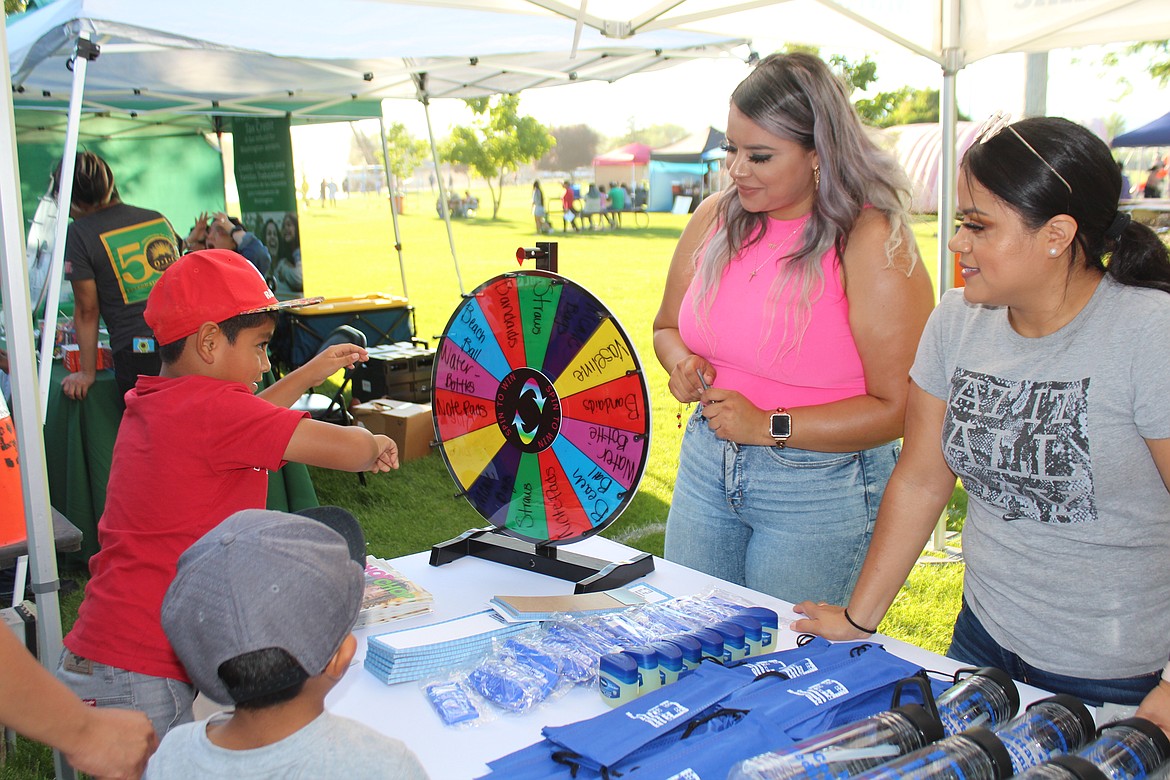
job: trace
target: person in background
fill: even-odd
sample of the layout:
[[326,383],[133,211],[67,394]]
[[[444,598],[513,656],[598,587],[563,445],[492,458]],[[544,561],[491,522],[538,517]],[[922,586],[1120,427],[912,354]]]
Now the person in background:
[[0,723],[31,739],[41,742],[61,752],[74,768],[100,778],[138,778],[158,744],[158,738],[149,720],[143,713],[125,709],[96,709],[86,704],[55,678],[22,646],[13,632],[5,628],[0,634]]
[[[143,318],[147,297],[160,276],[178,257],[176,236],[168,220],[159,212],[126,204],[120,198],[113,171],[103,159],[90,151],[77,153],[69,214],[74,219],[67,232],[65,255],[65,276],[71,283],[74,296],[74,318],[81,369],[66,376],[62,383],[63,393],[70,399],[83,400],[96,380],[99,316],[109,332],[119,399],[133,387],[139,375],[157,375],[161,367],[155,337]],[[59,181],[61,167],[57,168],[54,181]]]
[[1164,399],[1170,373],[1170,256],[1154,231],[1118,210],[1119,171],[1106,145],[1090,131],[1063,118],[1044,117],[988,126],[963,156],[956,199],[962,221],[948,248],[958,254],[965,286],[946,293],[927,325],[912,372],[903,455],[886,490],[869,555],[847,609],[806,601],[795,608],[807,616],[791,628],[836,639],[852,639],[876,631],[961,478],[969,499],[963,532],[964,589],[948,655],[969,665],[998,667],[1022,682],[1082,699],[1087,704],[1138,705],[1155,687],[1170,652],[1170,410]]
[[300,299],[304,294],[303,271],[302,267],[298,216],[290,211],[283,218],[279,255],[269,268],[268,284],[280,301]]
[[842,82],[817,56],[797,53],[765,57],[732,94],[728,119],[726,168],[733,186],[700,204],[676,246],[653,331],[656,354],[669,375],[669,390],[681,404],[700,403],[686,426],[666,531],[665,558],[788,601],[842,599],[850,593],[868,545],[881,496],[900,447],[910,363],[933,301],[930,281],[920,261],[909,223],[910,184],[895,159],[872,144],[849,100]]
[[533,183],[532,196],[532,209],[536,230],[538,234],[544,234],[553,232],[551,227],[546,220],[547,212],[545,204],[545,199],[540,180],[536,179]]
[[621,213],[627,208],[627,194],[624,188],[611,181],[608,194],[610,203],[611,224],[615,227],[621,227]]
[[361,527],[350,513],[333,507],[329,515],[304,517],[266,510],[247,510],[233,514],[194,543],[179,559],[176,573],[162,603],[162,623],[167,636],[198,690],[215,702],[234,705],[234,710],[168,732],[146,771],[148,780],[191,778],[379,777],[421,780],[428,776],[415,755],[403,742],[325,710],[325,698],[347,672],[358,644],[351,631],[360,609],[365,585],[365,543]]
[[600,219],[602,211],[602,206],[601,195],[595,182],[591,182],[588,186],[583,199],[584,203],[582,216],[588,223],[590,229],[598,229],[600,226]]
[[1117,163],[1121,176],[1121,186],[1119,200],[1126,200],[1132,198],[1132,187],[1130,179],[1125,172],[1123,163],[1118,159]]
[[1157,199],[1162,197],[1161,181],[1159,181],[1162,168],[1156,164],[1148,168],[1148,175],[1145,182],[1143,192],[1143,197],[1149,199]]
[[208,248],[227,249],[238,252],[251,262],[262,275],[267,275],[271,262],[271,255],[266,245],[253,233],[247,231],[240,220],[219,211],[210,216],[205,211],[199,215],[185,242],[187,251],[194,251]]
[[308,300],[279,302],[251,264],[238,254],[227,250],[211,249],[185,254],[169,268],[152,290],[145,315],[162,345],[163,371],[159,377],[142,377],[130,393],[114,447],[105,506],[97,527],[101,550],[88,561],[91,575],[73,628],[66,637],[56,675],[82,698],[103,706],[129,705],[145,711],[161,737],[172,727],[191,720],[194,691],[160,624],[160,608],[178,558],[193,542],[233,512],[266,505],[269,472],[291,462],[350,471],[386,472],[399,466],[394,440],[359,427],[334,425],[289,408],[308,388],[318,386],[337,371],[369,358],[365,349],[351,344],[330,347],[257,394],[258,385],[270,367],[266,348],[273,335],[276,310],[308,304]]
[[576,211],[575,206],[576,194],[570,181],[566,180],[563,183],[564,190],[562,196],[563,232],[566,232],[570,225],[574,231],[579,231],[582,217]]
[[260,229],[263,236],[263,242],[269,253],[270,258],[274,258],[279,257],[281,237],[281,229],[273,219],[266,219]]

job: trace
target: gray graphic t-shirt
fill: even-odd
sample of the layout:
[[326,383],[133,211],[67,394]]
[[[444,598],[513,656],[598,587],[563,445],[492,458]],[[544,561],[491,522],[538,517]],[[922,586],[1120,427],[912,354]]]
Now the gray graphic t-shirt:
[[1057,333],[1036,339],[1022,337],[1009,326],[1006,309],[966,304],[961,290],[948,291],[928,323],[910,376],[927,392],[947,402],[941,442],[944,456],[969,493],[969,510],[962,540],[966,569],[963,595],[994,639],[1029,663],[1050,672],[1094,678],[1134,676],[1158,670],[1170,653],[1170,499],[1144,439],[1170,438],[1170,294],[1119,285],[1106,277],[1080,315]]

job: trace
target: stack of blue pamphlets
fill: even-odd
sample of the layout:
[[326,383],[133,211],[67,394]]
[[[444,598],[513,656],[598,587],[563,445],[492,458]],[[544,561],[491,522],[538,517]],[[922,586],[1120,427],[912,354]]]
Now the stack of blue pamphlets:
[[529,626],[524,623],[508,623],[490,609],[438,623],[412,628],[406,628],[372,636],[368,640],[365,668],[378,679],[390,684],[426,678],[478,660],[492,650],[493,639],[508,636],[526,630]]

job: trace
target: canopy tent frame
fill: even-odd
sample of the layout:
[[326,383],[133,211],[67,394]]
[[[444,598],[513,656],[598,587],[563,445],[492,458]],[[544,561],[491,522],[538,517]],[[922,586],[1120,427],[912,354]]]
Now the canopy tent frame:
[[[53,19],[82,7],[84,0],[60,0],[7,25],[0,42],[6,77],[13,88],[3,100],[3,160],[0,164],[0,224],[4,242],[0,249],[0,280],[13,374],[14,414],[18,439],[22,442],[21,473],[30,556],[31,589],[40,596],[38,630],[42,663],[52,669],[62,645],[57,573],[42,430],[55,328],[44,327],[39,377],[33,335],[16,144],[15,106],[66,113],[65,142],[57,213],[68,214],[76,150],[85,118],[119,114],[131,122],[121,133],[131,137],[138,128],[156,128],[169,117],[186,132],[195,117],[208,118],[217,133],[224,119],[236,116],[289,116],[305,122],[344,121],[381,117],[382,98],[413,98],[422,103],[427,118],[430,146],[437,170],[440,161],[427,106],[434,97],[480,97],[538,87],[594,80],[612,81],[634,73],[664,67],[694,57],[724,57],[747,41],[690,35],[690,42],[674,47],[607,47],[596,51],[575,49],[571,63],[557,70],[525,64],[543,55],[522,54],[491,69],[494,57],[428,57],[395,61],[367,60],[352,68],[332,60],[290,57],[191,40],[156,30],[144,30],[149,44],[124,44],[105,40],[123,29],[114,23],[105,34],[97,20],[68,20],[22,51],[14,73],[9,46],[9,30],[38,13]],[[324,95],[308,90],[262,91],[239,96],[190,95],[171,89],[128,88],[119,92],[91,84],[90,60],[133,49],[164,51],[168,44],[178,50],[188,47],[210,57],[214,54],[247,57],[258,63],[301,66],[348,80]],[[67,219],[58,222],[49,276],[51,311],[47,303],[45,322],[55,322],[61,284]],[[50,87],[26,89],[26,83],[47,72],[36,67],[71,44],[72,70],[67,84],[49,73]],[[404,295],[407,287],[400,229],[391,188],[391,213]],[[448,213],[444,217],[461,295],[465,294]],[[60,754],[55,753],[57,777],[69,778],[76,776]],[[197,9],[198,20],[214,14],[205,4]],[[141,6],[141,14],[164,7],[151,4]],[[62,106],[61,93],[68,92],[68,106]]]

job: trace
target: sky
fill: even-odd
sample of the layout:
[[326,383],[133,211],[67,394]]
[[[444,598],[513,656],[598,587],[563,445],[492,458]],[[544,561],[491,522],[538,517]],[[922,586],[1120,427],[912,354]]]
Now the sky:
[[[632,120],[637,127],[672,123],[694,133],[710,125],[725,130],[729,94],[749,70],[740,60],[697,60],[652,73],[636,74],[613,83],[591,82],[522,92],[520,110],[549,126],[587,124],[608,138],[625,134]],[[1162,87],[1142,69],[1148,57],[1130,56],[1114,69],[1098,64],[1106,46],[1051,51],[1049,63],[1048,114],[1067,117],[1102,133],[1106,119],[1116,114],[1124,118],[1124,130],[1134,129],[1170,111],[1170,85]],[[960,71],[956,90],[960,112],[978,121],[1000,110],[1022,117],[1024,101],[1025,55],[1007,54],[981,60]],[[322,177],[341,177],[347,166],[352,130],[345,124],[294,128],[294,164],[314,181]],[[877,63],[879,80],[869,91],[892,90],[904,85],[940,88],[941,72],[937,64],[892,46],[887,50],[838,52],[855,61],[867,53]],[[383,112],[386,123],[401,122],[416,138],[428,137],[424,108],[414,100],[384,101]],[[460,100],[433,100],[429,109],[436,142],[447,136],[452,125],[469,123],[472,116]],[[376,135],[376,121],[365,129]],[[839,53],[825,48],[822,55]]]

